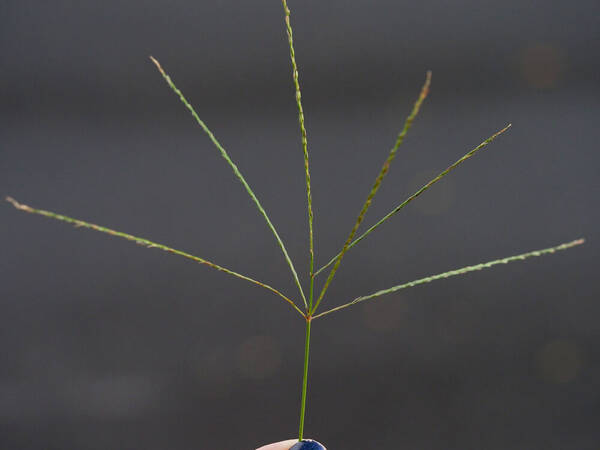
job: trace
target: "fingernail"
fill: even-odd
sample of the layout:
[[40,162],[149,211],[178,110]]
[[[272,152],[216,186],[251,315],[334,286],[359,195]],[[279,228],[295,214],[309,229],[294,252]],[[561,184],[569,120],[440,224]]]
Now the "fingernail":
[[323,445],[316,441],[308,439],[306,439],[296,443],[294,446],[292,446],[290,450],[326,450],[326,449]]

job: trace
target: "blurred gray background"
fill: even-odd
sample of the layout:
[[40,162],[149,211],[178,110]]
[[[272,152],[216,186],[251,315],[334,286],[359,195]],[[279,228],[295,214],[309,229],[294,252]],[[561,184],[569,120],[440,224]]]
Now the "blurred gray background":
[[[386,287],[434,273],[586,237],[585,247],[422,286],[360,305],[314,323],[306,433],[334,450],[349,449],[597,449],[600,444],[600,345],[598,260],[600,5],[596,0],[422,1],[290,0],[309,139],[314,196],[316,259],[321,266],[340,248],[372,183],[418,93],[427,69],[433,70],[432,90],[365,221],[370,225],[436,173],[511,121],[513,128],[348,253],[323,306],[330,307]],[[280,1],[1,1],[0,6],[0,193],[31,205],[71,215],[182,249],[270,283],[293,296],[295,289],[284,261],[265,224],[224,161],[150,63],[148,55],[157,57],[230,153],[260,197],[306,281],[308,254],[303,164],[282,10]],[[265,291],[179,257],[18,211],[4,203],[0,217],[0,449],[144,449],[253,449],[262,444],[296,435],[305,325],[283,301]]]

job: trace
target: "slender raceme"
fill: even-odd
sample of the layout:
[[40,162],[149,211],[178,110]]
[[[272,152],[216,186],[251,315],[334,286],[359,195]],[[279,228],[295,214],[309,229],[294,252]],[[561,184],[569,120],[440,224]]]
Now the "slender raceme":
[[[477,152],[486,146],[511,127],[509,123],[507,126],[490,137],[477,146],[447,168],[423,186],[381,219],[348,245],[347,250],[353,247],[382,224],[396,214],[408,204],[432,186],[465,161],[471,157]],[[315,272],[315,276],[338,260],[340,253],[331,259],[328,263]]]
[[306,408],[306,404],[308,380],[308,371],[310,342],[311,322],[310,313],[313,307],[314,285],[314,247],[313,222],[311,180],[309,166],[309,159],[307,137],[304,114],[301,98],[301,94],[298,69],[295,56],[295,52],[293,40],[293,31],[290,20],[291,13],[286,0],[282,0],[285,16],[286,31],[287,31],[291,62],[292,66],[292,74],[295,90],[295,95],[298,111],[299,122],[304,159],[307,199],[309,231],[309,299],[306,308],[306,328],[302,388],[300,409],[299,428],[299,441],[303,440]]
[[293,31],[291,26],[290,17],[291,13],[286,0],[282,0],[285,16],[286,27],[288,38],[293,79],[296,95],[295,95],[298,111],[299,123],[301,134],[301,140],[304,158],[305,175],[306,183],[309,230],[309,265],[310,287],[308,311],[312,308],[313,291],[314,253],[313,220],[312,201],[311,180],[309,166],[309,159],[307,137],[304,114],[301,98],[301,92],[299,80],[299,74],[295,56],[295,52],[293,40]]
[[323,298],[340,264],[343,257],[349,248],[355,235],[367,212],[382,182],[389,170],[391,164],[396,155],[398,149],[402,144],[415,119],[419,112],[422,104],[429,92],[431,81],[431,70],[426,73],[426,80],[415,103],[411,112],[405,121],[404,125],[397,138],[373,185],[352,229],[342,249],[334,259],[335,264],[330,272],[328,277],[315,304],[311,310],[311,315],[315,312]]
[[282,298],[304,317],[304,314],[293,301],[276,289],[266,284],[211,262],[200,257],[153,242],[149,240],[114,230],[98,225],[45,210],[36,209],[18,202],[14,199],[6,196],[6,200],[19,210],[26,212],[40,215],[61,221],[69,223],[77,227],[81,227],[90,229],[126,239],[149,248],[155,248],[184,257],[247,281],[262,287],[274,293]]
[[435,275],[426,277],[379,291],[369,295],[359,297],[350,302],[323,312],[314,316],[313,319],[341,310],[358,303],[403,289],[438,280],[468,273],[492,267],[499,264],[505,264],[538,256],[550,254],[584,244],[585,240],[581,238],[576,240],[553,247],[521,254],[461,268]]
[[201,119],[193,107],[184,96],[183,94],[176,86],[157,60],[151,56],[150,58],[172,90],[176,93],[182,102],[190,112],[196,121],[208,136],[232,169],[234,173],[244,187],[255,204],[257,208],[264,218],[276,239],[279,246],[292,273],[296,285],[300,293],[306,308],[308,304],[296,271],[293,263],[287,251],[285,246],[278,233],[258,199],[243,176],[234,162],[232,161],[227,152],[207,126]]
[[[20,203],[10,197],[5,197],[16,209],[50,218],[125,239],[146,247],[155,248],[181,256],[261,287],[280,297],[300,314],[305,322],[305,335],[298,436],[301,441],[304,436],[308,384],[311,329],[313,320],[340,311],[356,304],[404,289],[489,268],[501,264],[506,264],[569,249],[584,243],[584,239],[579,239],[559,245],[460,268],[414,280],[356,298],[349,302],[316,314],[319,307],[346,253],[385,222],[472,156],[510,128],[510,124],[482,142],[433,178],[360,235],[355,237],[397,153],[429,93],[431,81],[431,72],[427,72],[425,81],[415,103],[386,158],[356,219],[340,251],[322,267],[315,271],[314,221],[307,135],[298,68],[294,43],[294,36],[291,24],[291,13],[287,0],[282,0],[285,25],[288,41],[304,164],[309,235],[309,273],[308,296],[305,294],[297,272],[282,240],[262,205],[242,174],[225,149],[199,116],[194,108],[154,57],[150,58],[168,85],[179,98],[231,168],[266,222],[283,254],[303,302],[303,306],[269,285],[194,255],[139,237],[49,211],[34,208]],[[314,287],[315,276],[332,267],[317,297]]]

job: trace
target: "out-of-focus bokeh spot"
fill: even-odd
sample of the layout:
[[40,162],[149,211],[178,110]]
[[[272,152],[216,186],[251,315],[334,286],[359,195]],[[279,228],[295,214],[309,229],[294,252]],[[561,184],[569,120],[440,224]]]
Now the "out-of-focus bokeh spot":
[[[454,183],[450,179],[446,178],[441,181],[423,193],[417,198],[412,203],[418,211],[426,215],[436,215],[441,214],[449,210],[454,203],[456,198],[456,191]],[[410,196],[428,182],[436,177],[442,170],[426,170],[418,173],[412,178],[409,189]]]
[[273,375],[279,370],[281,363],[281,349],[279,344],[271,336],[255,336],[246,340],[240,347],[238,353],[238,366],[243,375],[249,378],[258,379],[266,378]]
[[575,379],[580,372],[583,366],[583,357],[581,349],[573,342],[568,340],[555,340],[542,347],[537,354],[537,363],[540,375],[545,381],[552,383],[566,383]]
[[408,303],[398,295],[383,299],[376,299],[366,302],[363,307],[363,316],[366,327],[372,330],[380,332],[385,332],[397,329],[400,325],[408,309]]
[[553,45],[542,43],[537,43],[526,47],[522,51],[520,57],[520,72],[522,77],[530,87],[538,89],[549,89],[555,87],[561,80],[566,68],[566,57],[563,50]]

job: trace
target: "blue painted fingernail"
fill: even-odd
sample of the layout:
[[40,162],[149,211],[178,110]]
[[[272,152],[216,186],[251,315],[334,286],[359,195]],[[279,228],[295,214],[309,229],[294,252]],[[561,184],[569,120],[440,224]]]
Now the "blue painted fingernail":
[[326,449],[323,445],[316,441],[308,439],[307,439],[300,441],[293,446],[290,450],[326,450]]

